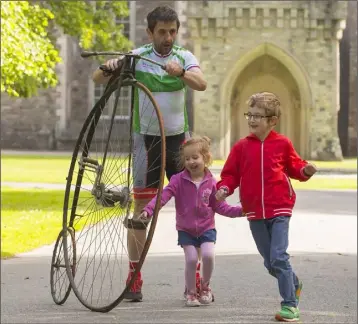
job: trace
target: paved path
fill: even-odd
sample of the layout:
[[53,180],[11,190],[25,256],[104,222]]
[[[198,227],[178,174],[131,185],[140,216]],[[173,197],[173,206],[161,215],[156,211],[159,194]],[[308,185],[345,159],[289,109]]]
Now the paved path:
[[[216,298],[216,302],[209,306],[192,309],[185,308],[181,299],[183,288],[183,257],[181,249],[176,244],[175,219],[172,201],[162,210],[151,247],[143,270],[145,281],[144,291],[145,297],[144,302],[137,304],[123,302],[115,309],[107,314],[92,313],[82,306],[72,293],[64,306],[58,306],[53,303],[49,290],[50,258],[53,246],[45,246],[9,260],[2,260],[2,274],[1,278],[2,298],[1,323],[170,323],[273,323],[273,313],[277,310],[280,301],[275,281],[265,271],[250,234],[246,219],[230,219],[220,216],[216,218],[218,234],[216,268],[212,282]],[[357,323],[357,210],[357,197],[355,192],[313,191],[298,191],[295,212],[291,221],[289,250],[294,269],[304,282],[304,289],[300,306],[303,323]],[[237,196],[233,195],[228,202],[236,204]]]
[[[2,261],[1,287],[2,291],[1,310],[1,323],[114,323],[118,324],[155,323],[159,324],[170,323],[274,323],[273,315],[278,309],[280,300],[275,280],[264,270],[260,256],[254,255],[239,255],[225,256],[219,255],[216,259],[216,267],[212,282],[212,287],[215,293],[216,301],[208,307],[186,308],[182,299],[183,285],[183,256],[148,257],[144,266],[144,301],[140,303],[123,302],[111,312],[103,314],[91,312],[82,306],[72,293],[63,306],[58,306],[53,303],[49,290],[49,261],[48,257],[22,258]],[[356,255],[318,254],[293,254],[292,261],[294,269],[305,283],[300,306],[302,323],[357,323],[357,262]]]
[[[345,214],[343,215],[312,212],[302,212],[296,211],[291,221],[290,230],[290,251],[300,253],[357,253],[357,216]],[[216,252],[219,254],[257,254],[256,247],[251,237],[247,219],[231,219],[226,217],[216,216],[216,225],[218,233],[218,240],[216,246]],[[179,255],[183,252],[178,248],[176,240],[177,234],[175,228],[175,210],[173,206],[168,206],[163,208],[160,214],[153,241],[150,249],[149,254],[154,255]],[[54,245],[48,245],[20,255],[25,257],[42,256],[51,256]]]

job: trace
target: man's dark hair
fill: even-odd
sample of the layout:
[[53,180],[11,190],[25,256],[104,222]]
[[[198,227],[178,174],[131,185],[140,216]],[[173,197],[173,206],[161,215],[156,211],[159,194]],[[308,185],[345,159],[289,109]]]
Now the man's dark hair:
[[156,25],[158,21],[169,22],[176,21],[177,25],[177,30],[178,30],[180,26],[180,22],[177,14],[175,10],[168,6],[158,6],[147,15],[147,17],[148,29],[153,33]]

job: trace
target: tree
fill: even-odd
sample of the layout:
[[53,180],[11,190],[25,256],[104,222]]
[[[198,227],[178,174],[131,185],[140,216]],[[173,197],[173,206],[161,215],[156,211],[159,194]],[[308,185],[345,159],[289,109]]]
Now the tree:
[[1,92],[5,92],[14,97],[30,97],[37,94],[37,89],[56,86],[58,81],[55,70],[56,64],[61,62],[54,35],[54,30],[59,27],[66,34],[77,37],[82,49],[105,50],[128,50],[132,45],[122,33],[123,25],[116,25],[115,18],[128,16],[129,12],[126,1],[54,1],[1,1]]

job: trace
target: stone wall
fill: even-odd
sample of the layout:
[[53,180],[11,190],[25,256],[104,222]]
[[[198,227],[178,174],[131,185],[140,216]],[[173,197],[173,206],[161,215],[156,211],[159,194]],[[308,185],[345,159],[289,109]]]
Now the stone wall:
[[238,1],[212,2],[193,2],[189,11],[189,24],[191,31],[191,37],[195,39],[195,53],[202,60],[202,67],[208,81],[208,90],[204,93],[195,93],[194,101],[195,109],[194,119],[195,131],[213,137],[216,156],[223,158],[229,153],[228,119],[230,107],[229,98],[221,98],[226,90],[221,88],[228,84],[233,85],[227,79],[234,67],[241,58],[265,43],[273,44],[294,59],[305,75],[311,92],[310,105],[306,109],[306,120],[302,122],[307,128],[300,131],[310,134],[306,139],[306,144],[300,153],[307,158],[316,159],[338,159],[342,158],[337,131],[337,111],[339,106],[338,83],[339,78],[338,43],[342,26],[341,22],[346,18],[346,3],[327,1],[256,1],[254,6],[252,1]]
[[[195,132],[212,137],[215,156],[225,158],[229,149],[227,134],[230,130],[230,105],[226,105],[222,94],[231,92],[224,89],[224,85],[233,85],[239,76],[234,76],[232,80],[228,80],[228,76],[240,59],[264,43],[269,43],[284,51],[306,75],[309,89],[311,93],[311,104],[307,107],[301,132],[307,137],[306,145],[302,153],[306,158],[339,159],[341,155],[337,133],[338,85],[338,38],[342,27],[341,22],[347,15],[345,2],[327,1],[255,1],[228,1],[223,2],[199,1],[188,3],[184,1],[136,1],[135,46],[148,42],[146,31],[146,14],[157,5],[169,4],[179,12],[182,25],[178,42],[192,51],[198,58],[208,82],[208,89],[204,92],[194,92],[193,104],[190,91],[188,100],[189,116],[194,115],[190,120]],[[72,149],[84,120],[93,105],[92,101],[94,88],[90,78],[93,70],[97,64],[93,59],[81,59],[80,49],[75,39],[62,35],[59,39],[59,45],[64,62],[58,66],[59,84],[56,88],[40,91],[38,96],[30,99],[11,99],[3,94],[1,98],[1,132],[3,148],[36,149]],[[356,92],[354,86],[356,78],[356,44],[351,46],[351,59],[355,68],[350,75],[351,84],[350,107],[350,152],[356,151]],[[352,42],[356,41],[356,37],[351,36]],[[351,29],[356,34],[356,27]]]
[[66,84],[63,91],[62,100],[63,105],[61,113],[65,121],[62,127],[58,127],[57,139],[59,150],[72,150],[79,133],[88,114],[93,105],[92,101],[93,95],[93,87],[90,81],[92,73],[96,66],[98,66],[96,59],[92,58],[84,59],[80,57],[81,50],[76,39],[66,36],[67,49],[66,56]]
[[348,139],[348,155],[356,157],[357,155],[357,108],[358,104],[357,97],[357,2],[351,0],[348,5],[348,14],[347,25],[349,41],[349,65],[350,69],[349,78],[349,116]]
[[60,93],[55,89],[51,89],[46,91],[40,91],[38,96],[28,99],[17,99],[11,98],[5,94],[1,94],[1,147],[4,149],[26,149],[41,150],[56,149],[56,144],[55,138],[56,136],[56,124],[57,118],[56,114],[58,98],[60,97]]
[[[58,114],[61,109],[62,91],[62,85],[65,72],[65,65],[62,63],[56,67],[57,76],[60,81],[56,87],[45,90],[40,90],[37,96],[29,98],[14,98],[2,93],[1,98],[1,146],[5,149],[22,149],[45,150],[57,148],[56,135],[59,118]],[[60,30],[55,30],[54,33],[57,38],[57,46],[62,53],[64,49],[62,45],[63,35]]]

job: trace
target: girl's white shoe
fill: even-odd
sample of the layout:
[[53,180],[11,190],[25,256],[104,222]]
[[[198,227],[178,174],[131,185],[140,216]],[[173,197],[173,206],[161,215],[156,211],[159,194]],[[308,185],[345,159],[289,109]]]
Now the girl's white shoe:
[[199,306],[201,305],[196,295],[192,294],[187,294],[186,297],[186,306],[190,307],[194,307]]
[[202,304],[207,305],[213,302],[214,302],[214,297],[211,289],[209,285],[203,285],[202,283],[202,288],[200,293],[199,302]]

